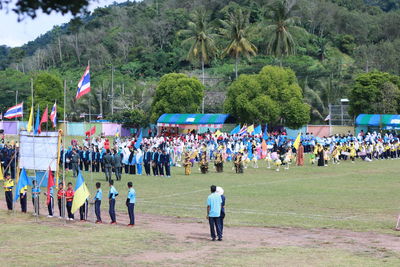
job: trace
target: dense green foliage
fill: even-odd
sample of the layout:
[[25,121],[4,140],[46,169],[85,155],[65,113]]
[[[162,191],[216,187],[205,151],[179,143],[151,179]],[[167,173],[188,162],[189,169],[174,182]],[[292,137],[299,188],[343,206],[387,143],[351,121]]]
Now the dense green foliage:
[[[341,98],[349,97],[355,78],[361,73],[375,70],[400,75],[400,11],[396,0],[359,0],[355,1],[339,0],[276,0],[260,1],[238,0],[161,0],[153,0],[110,5],[106,8],[98,8],[93,12],[60,26],[19,48],[0,47],[0,77],[6,76],[1,69],[11,68],[24,73],[12,75],[7,81],[15,85],[12,90],[26,91],[29,86],[29,79],[38,72],[47,71],[67,81],[67,115],[77,121],[81,112],[89,112],[88,104],[93,114],[103,113],[107,119],[113,111],[138,108],[150,114],[155,85],[163,75],[170,73],[186,73],[191,76],[204,77],[206,100],[209,91],[224,95],[237,74],[257,74],[265,65],[278,65],[293,69],[303,93],[305,102],[311,105],[311,122],[321,123],[328,112],[328,104],[337,104]],[[92,78],[92,92],[87,98],[73,102],[77,83],[88,61],[90,61]],[[223,112],[223,105],[205,101],[205,112]],[[111,81],[111,68],[114,68],[114,87]],[[9,106],[9,102],[0,101],[2,108]],[[243,57],[238,61],[240,55],[251,55],[251,57]],[[8,85],[1,83],[0,87],[7,89]],[[199,70],[204,64],[204,75]],[[30,94],[22,94],[21,99],[25,98]],[[283,9],[276,1],[284,3]],[[230,54],[234,57],[222,57]]]
[[356,78],[354,86],[351,91],[350,96],[350,105],[352,115],[357,115],[361,113],[374,114],[395,114],[400,112],[400,77],[392,75],[388,73],[378,72],[369,72],[371,73],[361,74]]
[[226,112],[236,117],[240,123],[275,123],[282,122],[286,125],[293,128],[298,128],[310,121],[310,107],[306,104],[302,102],[303,97],[301,88],[298,84],[294,72],[288,69],[272,66],[268,66],[263,68],[259,74],[247,75],[242,75],[229,87],[226,101],[224,106]]
[[200,112],[200,107],[204,93],[204,87],[197,78],[191,78],[184,74],[171,73],[165,75],[161,78],[156,90],[151,110],[151,120],[155,121],[164,113],[196,113]]

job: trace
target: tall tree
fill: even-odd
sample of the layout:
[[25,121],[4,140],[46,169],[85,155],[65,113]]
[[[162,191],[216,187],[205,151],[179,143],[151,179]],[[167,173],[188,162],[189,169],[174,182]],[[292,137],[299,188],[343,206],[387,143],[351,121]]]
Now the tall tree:
[[249,13],[244,11],[240,8],[236,8],[235,10],[227,13],[227,18],[224,20],[220,20],[221,26],[220,31],[221,35],[225,37],[229,42],[228,46],[225,49],[222,54],[222,56],[230,55],[235,58],[235,77],[238,78],[238,65],[241,54],[248,58],[252,55],[255,56],[257,52],[257,48],[248,38],[249,33],[250,29],[249,18]]
[[296,45],[295,41],[293,37],[293,31],[299,30],[304,32],[306,31],[302,28],[294,25],[294,19],[292,16],[292,10],[298,0],[277,0],[269,7],[271,11],[272,24],[266,27],[267,32],[267,36],[272,36],[269,38],[267,51],[271,54],[280,59],[284,56],[294,55],[296,52]]
[[204,9],[198,9],[192,14],[186,30],[182,30],[178,32],[178,35],[187,36],[188,38],[183,41],[182,44],[191,44],[191,46],[187,56],[187,60],[194,61],[199,60],[201,64],[202,72],[202,83],[204,84],[205,75],[204,71],[205,64],[208,64],[209,60],[215,55],[217,50],[215,44],[214,40],[216,36],[212,31],[213,29],[208,25],[209,20],[209,16]]

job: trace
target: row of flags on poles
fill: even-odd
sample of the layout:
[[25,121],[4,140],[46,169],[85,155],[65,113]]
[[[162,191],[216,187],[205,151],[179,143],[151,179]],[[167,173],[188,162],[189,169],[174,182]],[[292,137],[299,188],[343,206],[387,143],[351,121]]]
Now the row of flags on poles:
[[[87,198],[89,198],[90,194],[81,172],[80,172],[77,178],[72,206],[71,212],[73,213],[81,207],[85,202]],[[20,173],[15,192],[13,201],[16,202],[20,196],[19,192],[26,186],[33,186],[26,172],[25,168],[23,168]],[[51,188],[55,186],[55,181],[53,173],[49,167],[47,174],[47,204],[51,203],[50,202],[51,193]]]
[[[40,120],[40,112],[38,107],[38,109],[36,118],[35,125],[33,123],[34,121],[33,116],[34,118],[33,104],[30,111],[28,124],[27,128],[28,132],[32,132],[33,129],[35,133],[41,133],[41,125],[46,122],[48,122],[49,117],[48,116],[48,111],[47,106]],[[88,65],[83,75],[78,83],[78,87],[75,99],[77,100],[91,91],[90,82],[90,66]],[[9,108],[2,117],[6,119],[11,119],[23,117],[23,102],[21,103]],[[55,129],[57,122],[57,105],[55,102],[50,114],[50,121]],[[98,118],[103,118],[102,114],[99,114]]]

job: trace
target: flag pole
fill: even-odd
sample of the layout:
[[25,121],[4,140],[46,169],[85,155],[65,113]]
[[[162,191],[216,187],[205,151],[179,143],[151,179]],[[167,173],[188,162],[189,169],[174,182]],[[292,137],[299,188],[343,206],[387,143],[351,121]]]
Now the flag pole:
[[[64,193],[65,191],[66,186],[65,183],[65,162],[66,158],[65,156],[66,152],[65,147],[66,125],[66,80],[64,80],[64,96],[63,103],[64,101],[63,118],[64,123],[63,126],[62,146],[63,150],[63,158],[62,179],[63,187]],[[65,193],[62,195],[61,202],[61,215],[62,219],[65,219],[65,207],[66,203]]]
[[[34,119],[32,121],[33,130],[32,135],[33,142],[33,146],[32,151],[33,149],[33,168],[35,180],[36,181],[34,189],[37,189],[38,187],[38,182],[36,179],[36,171],[35,152],[35,140],[34,125],[35,127]],[[38,222],[38,218],[39,212],[38,208],[39,206],[38,199],[38,195],[36,191],[36,196],[34,197],[35,217],[35,222]],[[31,78],[31,101],[32,99],[31,108],[32,113],[33,119],[34,117],[34,109],[33,111],[34,105],[34,95],[33,82],[33,78]]]

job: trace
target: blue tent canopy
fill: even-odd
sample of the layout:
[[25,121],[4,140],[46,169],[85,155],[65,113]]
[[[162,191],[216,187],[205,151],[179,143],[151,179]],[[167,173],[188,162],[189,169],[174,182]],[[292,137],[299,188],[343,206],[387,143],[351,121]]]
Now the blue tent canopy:
[[357,126],[362,126],[381,127],[383,128],[388,127],[392,127],[396,128],[400,127],[400,115],[388,114],[361,114],[359,115],[358,115],[355,122]]
[[176,127],[180,125],[195,125],[200,127],[205,126],[211,127],[214,125],[220,125],[224,124],[226,120],[229,116],[228,114],[164,114],[160,116],[157,122],[157,126]]

